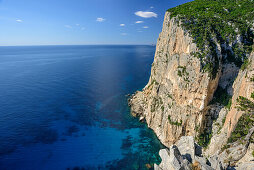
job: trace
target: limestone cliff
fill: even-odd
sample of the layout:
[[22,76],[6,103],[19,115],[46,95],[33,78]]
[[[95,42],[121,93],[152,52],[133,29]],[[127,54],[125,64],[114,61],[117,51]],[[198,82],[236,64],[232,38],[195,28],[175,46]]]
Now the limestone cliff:
[[[232,106],[231,104],[230,110],[221,109],[219,111],[222,118],[224,117],[225,122],[222,122],[222,119],[216,121],[213,126],[213,136],[210,144],[205,151],[205,155],[218,155],[223,162],[227,162],[227,161],[243,163],[244,162],[247,160],[251,162],[252,158],[251,154],[247,157],[246,153],[250,153],[253,151],[253,140],[251,143],[251,138],[254,138],[253,132],[254,128],[251,132],[251,130],[254,126],[254,120],[250,120],[253,122],[249,128],[248,134],[250,135],[247,140],[246,137],[242,140],[237,141],[231,144],[228,139],[234,131],[238,123],[240,118],[245,112],[238,109],[239,103],[239,97],[243,97],[248,100],[253,102],[253,97],[251,97],[254,91],[254,52],[250,55],[248,64],[246,70],[240,70],[237,77],[234,82],[233,87]],[[235,161],[231,160],[230,161],[230,157],[235,159]],[[217,126],[222,126],[219,130]],[[252,162],[252,166],[254,166],[254,162]],[[252,119],[250,116],[248,119]],[[215,124],[219,122],[221,124]],[[243,158],[245,161],[241,161]]]
[[131,111],[134,116],[141,116],[145,119],[149,127],[153,129],[163,144],[169,146],[178,140],[182,136],[196,136],[203,124],[203,119],[205,119],[205,111],[209,101],[213,98],[213,94],[217,87],[220,75],[220,68],[215,78],[210,77],[208,72],[202,71],[202,66],[200,60],[192,55],[199,50],[187,31],[180,26],[181,24],[177,17],[170,18],[170,14],[168,11],[165,15],[162,32],[160,34],[158,39],[154,61],[152,66],[150,79],[143,91],[139,91],[130,99]]
[[[253,157],[254,137],[254,43],[254,26],[253,22],[254,2],[250,0],[239,1],[221,0],[208,1],[202,0],[196,0],[168,10],[165,15],[162,31],[158,38],[154,60],[149,81],[142,91],[136,92],[129,100],[132,116],[139,116],[141,120],[145,120],[148,125],[155,133],[163,144],[168,148],[161,152],[162,164],[154,166],[158,169],[168,169],[168,167],[177,167],[181,169],[189,169],[196,166],[202,169],[225,169],[230,166],[238,169],[254,167]],[[200,144],[203,148],[201,153],[195,153]],[[191,155],[191,159],[186,159],[186,154]],[[242,16],[237,19],[233,16]]]

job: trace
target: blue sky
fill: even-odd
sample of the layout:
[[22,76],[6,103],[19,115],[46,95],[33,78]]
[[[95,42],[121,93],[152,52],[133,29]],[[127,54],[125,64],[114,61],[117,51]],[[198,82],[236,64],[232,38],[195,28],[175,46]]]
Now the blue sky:
[[96,44],[151,44],[155,43],[161,30],[165,12],[167,9],[191,1],[189,0],[0,0],[0,46],[17,45],[61,45]]

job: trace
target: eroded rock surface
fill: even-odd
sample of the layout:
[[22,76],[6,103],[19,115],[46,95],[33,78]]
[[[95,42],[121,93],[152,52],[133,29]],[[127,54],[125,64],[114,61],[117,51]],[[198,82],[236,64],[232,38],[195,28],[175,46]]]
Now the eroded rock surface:
[[196,134],[202,125],[204,117],[204,111],[212,98],[213,94],[217,87],[219,79],[220,71],[218,71],[216,78],[212,79],[207,72],[202,71],[202,66],[200,60],[196,57],[190,55],[198,50],[193,40],[189,35],[178,23],[178,18],[170,18],[170,13],[167,12],[164,20],[162,32],[160,33],[157,44],[156,51],[149,82],[143,90],[138,92],[128,101],[131,106],[131,111],[134,116],[143,116],[145,119],[149,127],[152,128],[162,143],[168,147],[177,141],[182,136],[196,136]]
[[[237,169],[253,169],[253,141],[247,138],[243,141],[238,141],[231,144],[225,149],[229,138],[236,127],[240,117],[245,113],[237,108],[237,99],[241,96],[254,102],[251,95],[254,91],[254,52],[248,55],[249,63],[243,71],[232,62],[222,62],[223,55],[221,52],[221,45],[216,42],[216,50],[217,56],[220,56],[219,67],[216,75],[211,77],[208,72],[202,71],[202,65],[199,58],[193,56],[193,53],[200,51],[188,32],[180,26],[182,21],[176,17],[170,18],[170,13],[167,12],[165,16],[162,31],[159,36],[156,48],[156,51],[149,81],[142,91],[136,92],[129,100],[132,115],[140,117],[141,121],[145,120],[149,127],[153,130],[160,140],[168,148],[159,152],[163,162],[159,165],[155,165],[154,168],[159,170],[176,169],[225,169],[229,167]],[[218,86],[228,92],[226,93],[232,96],[232,103],[231,107],[217,103],[209,103],[213,98],[214,93]],[[194,139],[197,139],[200,133],[204,133],[213,135],[206,148],[200,150]],[[250,131],[248,135],[252,137],[254,133]],[[240,37],[235,41],[241,41]]]
[[[177,144],[178,145],[173,145],[168,148],[170,149],[164,149],[160,150],[159,154],[162,160],[161,164],[159,165],[154,165],[155,169],[160,170],[190,170],[194,169],[201,170],[214,170],[214,169],[209,163],[205,157],[201,157],[195,154],[196,153],[194,139],[192,136],[183,136],[185,137],[181,137],[181,138]],[[219,164],[220,164],[219,160],[214,160],[213,163],[216,167],[218,163]],[[192,155],[191,159],[186,155]]]

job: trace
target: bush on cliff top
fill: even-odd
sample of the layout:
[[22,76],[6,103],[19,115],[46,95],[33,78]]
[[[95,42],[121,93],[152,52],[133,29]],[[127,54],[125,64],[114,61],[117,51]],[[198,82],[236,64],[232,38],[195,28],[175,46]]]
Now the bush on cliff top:
[[[223,59],[229,62],[234,62],[239,68],[250,52],[252,51],[254,35],[252,30],[252,26],[254,13],[254,0],[196,0],[167,10],[171,13],[171,17],[178,17],[182,22],[182,26],[189,32],[200,51],[192,55],[197,56],[201,60],[204,67],[214,78],[217,72],[219,63],[219,59],[216,51],[218,50],[216,46],[217,41],[221,46],[221,51],[224,57]],[[236,41],[238,39],[238,35],[240,35],[240,41]]]

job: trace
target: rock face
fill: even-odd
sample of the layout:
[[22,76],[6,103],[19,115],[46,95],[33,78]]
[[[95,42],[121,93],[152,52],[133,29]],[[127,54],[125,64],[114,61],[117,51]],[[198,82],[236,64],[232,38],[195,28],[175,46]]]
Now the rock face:
[[[194,141],[194,138],[191,136],[183,136],[185,137],[181,137],[178,143],[178,144],[170,146],[170,148],[168,149],[164,149],[160,150],[159,154],[162,160],[161,164],[159,165],[154,164],[154,169],[157,170],[190,170],[195,169],[210,170],[214,170],[214,168],[212,168],[204,157],[197,156],[196,153],[196,149]],[[217,160],[213,160],[213,164],[216,165],[221,163]],[[185,155],[187,155],[192,155],[191,159],[188,158],[191,158]],[[220,168],[221,167],[217,168],[220,169]]]
[[194,161],[195,155],[195,147],[194,138],[191,136],[184,136],[180,138],[176,143],[181,154],[182,155],[188,160],[189,160],[191,163],[193,159]]
[[243,71],[240,71],[233,85],[233,94],[234,94],[232,98],[232,105],[231,109],[228,114],[225,121],[224,128],[227,128],[228,135],[230,135],[235,126],[238,121],[238,119],[242,116],[243,112],[242,111],[238,111],[236,107],[237,101],[236,101],[239,96],[241,96],[251,99],[251,94],[254,90],[254,82],[250,79],[253,77],[254,73],[254,51],[250,56],[249,58],[250,62],[248,66],[248,68]]
[[[218,130],[213,132],[213,136],[211,140],[211,142],[206,151],[206,155],[212,155],[217,154],[219,153],[221,148],[227,143],[227,139],[229,138],[237,123],[240,117],[242,116],[243,112],[238,110],[236,107],[237,105],[237,98],[240,96],[246,97],[247,99],[252,100],[251,97],[251,93],[254,92],[254,82],[250,80],[254,75],[254,53],[253,51],[250,55],[249,60],[250,61],[247,69],[244,70],[240,70],[236,79],[232,87],[233,91],[232,103],[231,107],[229,111],[224,108],[219,111],[220,118],[218,118],[216,122],[218,122],[220,127],[222,127],[218,132]],[[221,120],[224,116],[225,123],[223,125],[221,121]],[[216,128],[216,123],[213,124],[214,128]]]
[[194,52],[198,51],[196,45],[193,40],[185,30],[178,24],[179,20],[175,17],[170,19],[170,13],[166,12],[162,31],[160,34],[158,39],[154,61],[152,66],[150,79],[143,91],[139,91],[128,101],[131,107],[131,111],[134,116],[140,116],[144,117],[149,127],[152,128],[162,143],[168,147],[177,141],[182,136],[195,136],[203,125],[203,121],[207,105],[212,98],[217,87],[220,75],[220,68],[215,79],[212,79],[207,72],[203,72],[201,63],[199,59],[191,55]]
[[[237,110],[237,99],[241,96],[252,102],[253,102],[254,86],[254,51],[250,54],[246,54],[249,60],[248,64],[245,63],[245,69],[241,69],[227,59],[228,54],[225,54],[225,49],[231,49],[233,45],[219,44],[215,35],[214,42],[219,63],[217,73],[211,77],[208,72],[203,71],[202,62],[194,54],[200,51],[187,31],[181,26],[181,21],[177,16],[170,18],[170,13],[166,12],[162,29],[157,42],[156,51],[149,81],[142,91],[136,92],[129,100],[132,116],[139,116],[141,121],[145,121],[158,137],[161,142],[168,148],[160,151],[162,161],[160,165],[155,165],[154,168],[158,170],[179,169],[225,169],[232,166],[236,169],[254,169],[253,146],[254,127],[250,127],[245,139],[228,144],[228,139],[234,131],[240,118],[244,112]],[[222,102],[218,103],[209,104],[213,97],[218,86],[223,92],[226,91],[226,95],[232,97],[232,104]],[[202,133],[201,139],[210,144],[202,150],[195,142],[194,138],[198,137]],[[237,35],[237,42],[242,42],[243,37]],[[224,94],[216,93],[217,99]],[[253,121],[249,116],[249,120]]]

